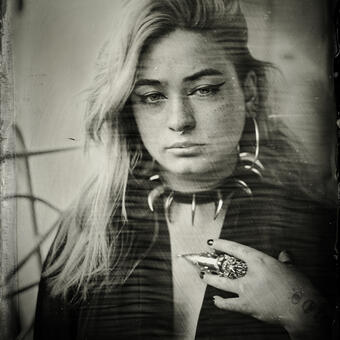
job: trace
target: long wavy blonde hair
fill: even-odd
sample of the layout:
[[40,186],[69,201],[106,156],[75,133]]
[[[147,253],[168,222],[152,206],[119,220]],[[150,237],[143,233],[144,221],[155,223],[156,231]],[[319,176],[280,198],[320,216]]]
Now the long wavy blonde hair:
[[[134,244],[125,244],[124,257],[122,253],[122,242],[119,236],[129,224],[125,206],[125,199],[128,177],[140,160],[142,146],[137,133],[129,133],[126,118],[131,115],[128,104],[130,95],[134,88],[135,77],[140,57],[146,46],[154,42],[163,35],[179,28],[210,35],[224,46],[228,56],[234,63],[241,82],[251,69],[257,73],[259,97],[257,119],[259,123],[262,141],[273,141],[273,134],[269,137],[268,120],[269,115],[267,70],[272,69],[270,65],[256,60],[250,54],[247,47],[247,25],[237,0],[131,0],[125,2],[117,27],[99,57],[97,74],[89,98],[86,119],[87,139],[101,145],[105,151],[105,163],[98,173],[61,220],[59,230],[48,257],[44,273],[48,278],[53,295],[66,295],[72,288],[85,300],[92,278],[114,271],[121,272],[121,276],[116,276],[117,284],[124,282],[132,269],[123,265],[129,254],[128,250]],[[273,157],[280,152],[277,150],[268,157],[268,164],[272,163]],[[267,157],[263,151],[262,160]],[[296,160],[291,159],[291,165]]]

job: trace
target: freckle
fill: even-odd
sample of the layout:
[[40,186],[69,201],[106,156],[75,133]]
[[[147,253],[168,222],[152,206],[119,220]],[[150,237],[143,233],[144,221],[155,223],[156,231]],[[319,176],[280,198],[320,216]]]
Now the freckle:
[[293,304],[298,304],[302,297],[302,294],[301,294],[297,292],[293,294],[291,300]]
[[316,305],[313,301],[309,300],[308,300],[303,303],[302,307],[305,313],[309,313],[315,309]]

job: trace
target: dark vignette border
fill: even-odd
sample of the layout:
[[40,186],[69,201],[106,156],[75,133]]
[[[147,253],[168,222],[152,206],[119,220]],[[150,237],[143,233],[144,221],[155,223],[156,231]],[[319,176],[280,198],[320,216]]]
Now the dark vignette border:
[[[337,135],[336,164],[337,168],[336,173],[338,184],[338,194],[337,217],[337,230],[334,256],[336,261],[336,287],[339,287],[340,283],[340,275],[339,252],[338,246],[339,244],[339,236],[340,214],[340,143],[340,0],[334,0],[332,9],[334,26],[334,62],[333,66],[334,78],[334,89],[336,109]],[[338,288],[336,296],[336,307],[333,326],[333,339],[339,339],[340,333],[340,327],[339,323],[340,317],[340,292]]]

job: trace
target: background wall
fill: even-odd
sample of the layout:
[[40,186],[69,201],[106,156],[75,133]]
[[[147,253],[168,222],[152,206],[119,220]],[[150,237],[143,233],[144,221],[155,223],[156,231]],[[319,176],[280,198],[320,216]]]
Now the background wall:
[[[93,68],[96,56],[115,19],[120,0],[24,0],[21,11],[13,1],[13,10],[13,53],[16,124],[21,130],[27,149],[33,151],[58,148],[81,147],[83,143],[82,119],[87,88],[93,75]],[[331,139],[334,134],[332,122],[335,118],[332,101],[332,89],[329,85],[330,73],[328,62],[329,40],[325,2],[321,0],[243,0],[241,3],[249,24],[251,50],[257,58],[274,62],[283,71],[288,85],[284,92],[282,114],[286,122],[305,145],[311,164],[317,165],[319,178],[329,179],[331,163]],[[71,151],[29,157],[28,164],[21,160],[17,162],[17,192],[24,194],[32,190],[34,194],[61,209],[66,208],[80,189],[91,169],[91,163],[86,160],[81,149]],[[42,237],[33,233],[34,224],[38,226],[40,235],[46,232],[58,216],[57,212],[38,202],[31,204],[18,199],[17,206],[18,259],[23,259]],[[33,318],[37,288],[32,288],[19,296],[20,308],[18,313],[22,328],[29,326]],[[39,258],[35,256],[21,268],[18,278],[19,287],[38,281],[40,273]],[[53,234],[43,243],[42,257],[46,256]],[[23,145],[17,137],[17,151],[23,151]],[[27,165],[30,169],[31,179],[27,178]],[[92,164],[97,162],[94,156]]]

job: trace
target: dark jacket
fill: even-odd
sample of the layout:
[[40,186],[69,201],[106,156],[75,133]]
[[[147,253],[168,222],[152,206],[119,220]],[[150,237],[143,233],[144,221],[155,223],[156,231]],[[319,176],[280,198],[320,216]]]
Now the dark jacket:
[[[40,283],[35,324],[34,339],[64,340],[73,339],[149,339],[153,338],[168,339],[172,338],[177,334],[173,328],[173,299],[170,242],[161,199],[156,206],[153,214],[147,206],[148,189],[131,181],[128,187],[126,202],[130,228],[134,231],[134,249],[138,249],[138,254],[144,254],[149,246],[156,230],[157,234],[154,244],[132,273],[123,286],[109,285],[94,288],[85,302],[71,303],[59,298],[52,298],[44,278]],[[253,247],[276,258],[282,249],[291,252],[295,267],[307,276],[326,298],[333,300],[334,269],[332,257],[334,238],[335,222],[334,209],[327,209],[298,193],[288,193],[282,188],[267,184],[256,182],[252,184],[253,196],[249,197],[240,190],[236,190],[229,206],[221,233],[220,238],[231,240]],[[207,286],[199,318],[196,335],[196,339],[264,340],[289,339],[288,335],[282,327],[261,322],[251,317],[219,309],[214,306],[212,297],[216,295],[231,297],[236,295]]]

